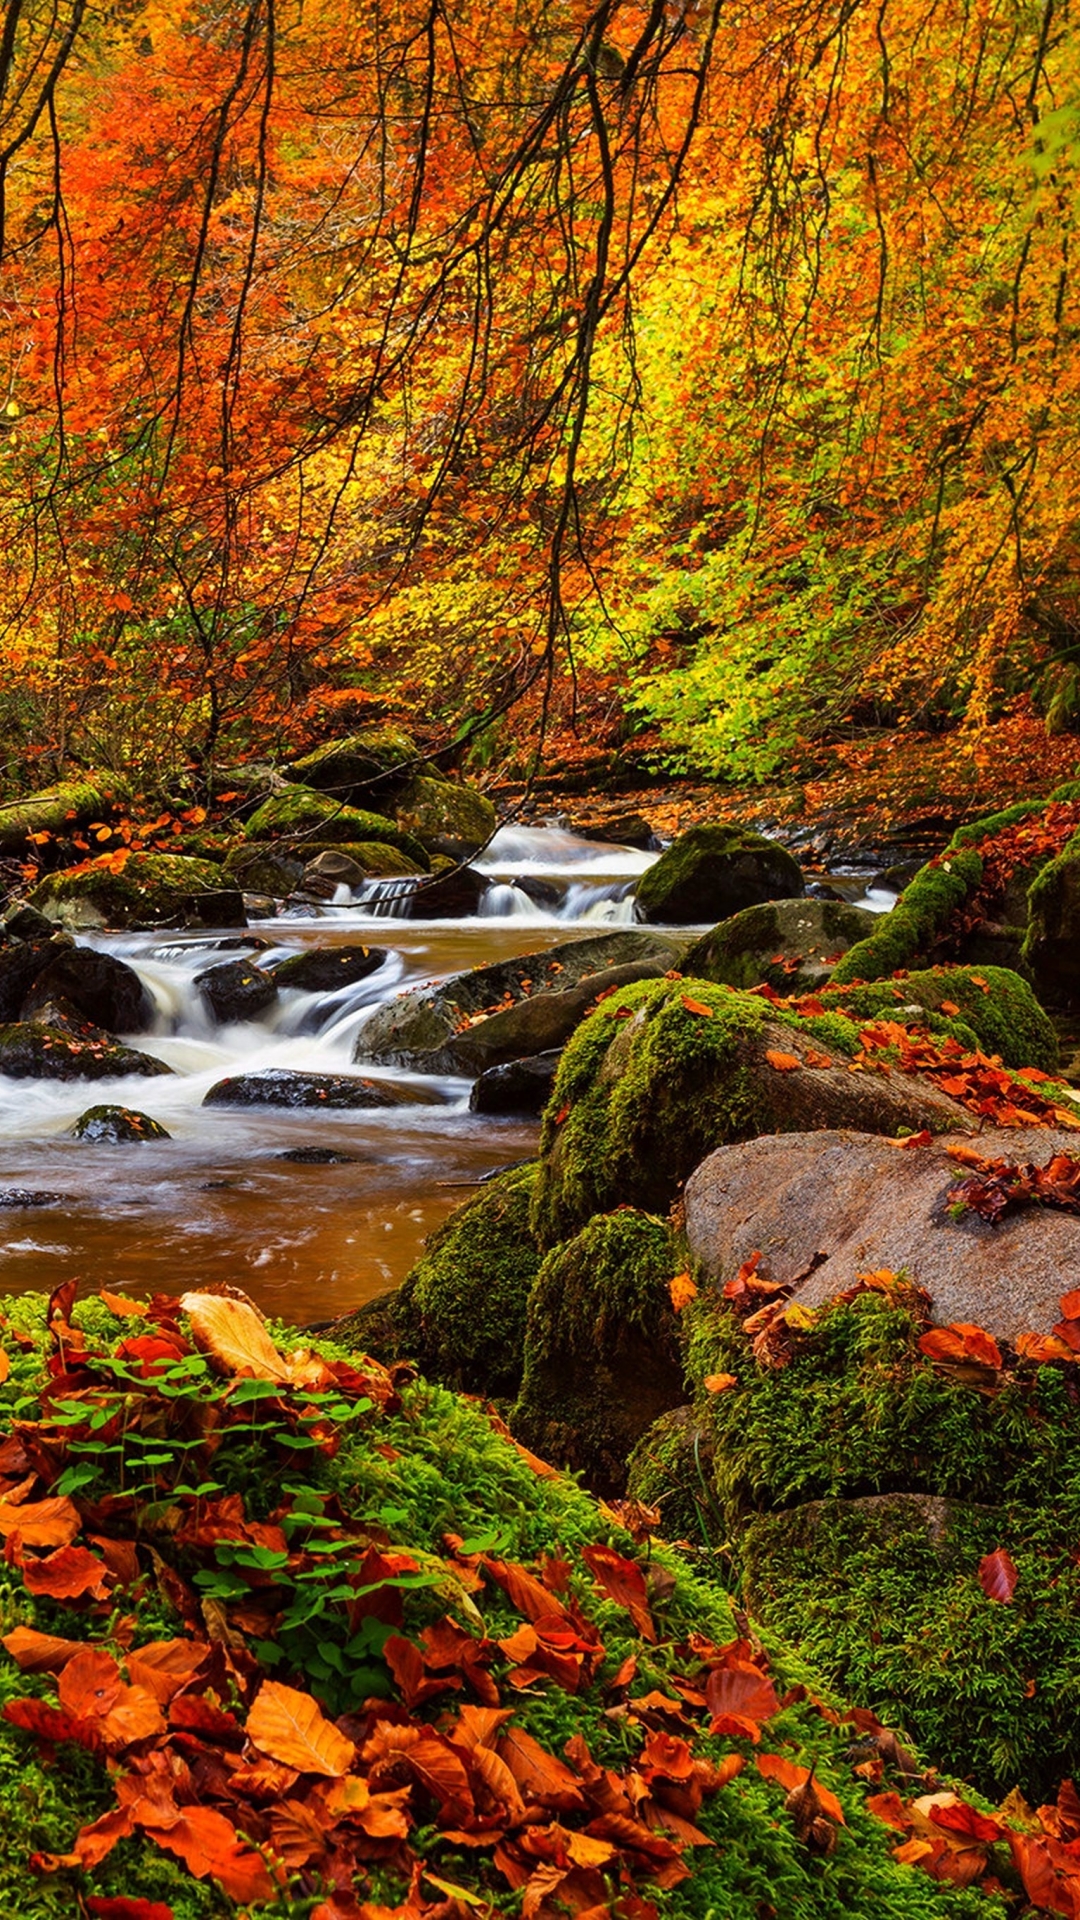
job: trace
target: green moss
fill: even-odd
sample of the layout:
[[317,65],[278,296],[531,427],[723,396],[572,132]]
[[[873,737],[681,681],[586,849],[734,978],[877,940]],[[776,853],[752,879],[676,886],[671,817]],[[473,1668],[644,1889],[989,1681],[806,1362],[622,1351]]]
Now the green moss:
[[[496,1397],[514,1397],[521,1379],[527,1300],[541,1260],[529,1228],[529,1211],[536,1175],[535,1164],[508,1171],[489,1181],[428,1238],[423,1255],[386,1305],[387,1346],[397,1355],[414,1358],[426,1374],[460,1389]],[[356,1324],[356,1335],[371,1346],[370,1329],[362,1312]],[[342,1322],[337,1328],[338,1338],[350,1338],[350,1322]]]
[[[629,1200],[649,1211],[665,1211],[678,1184],[715,1146],[759,1132],[763,1117],[749,1075],[739,1062],[742,1041],[758,1032],[768,1010],[765,1003],[708,983],[661,980],[635,983],[616,992],[578,1028],[565,1049],[541,1129],[541,1166],[531,1222],[540,1244],[548,1248],[579,1229],[589,1217]],[[688,996],[711,1008],[710,1016],[696,1015],[683,1004]]]
[[1075,832],[1058,855],[1039,870],[1027,891],[1029,922],[1023,945],[1024,960],[1031,966],[1040,985],[1055,1000],[1075,1005],[1080,995],[1080,831]]
[[681,968],[687,974],[747,990],[764,982],[783,995],[814,989],[828,976],[838,954],[865,936],[870,917],[867,911],[840,901],[797,900],[771,901],[748,907],[726,919],[690,947]]
[[678,1406],[661,1415],[638,1440],[628,1460],[627,1496],[660,1513],[662,1535],[669,1540],[684,1539],[694,1546],[715,1547],[724,1537],[724,1525],[711,1488],[712,1447],[689,1406]]
[[801,896],[805,890],[802,871],[794,857],[775,842],[742,826],[724,824],[700,824],[685,831],[642,876],[635,895],[639,912],[646,920],[681,924],[704,920],[720,920],[762,900]]
[[414,836],[398,828],[393,821],[380,814],[348,806],[326,794],[302,787],[292,787],[287,791],[274,794],[261,805],[245,824],[244,834],[249,841],[290,839],[300,835],[322,846],[346,843],[380,842],[399,849],[415,862],[418,869],[427,871],[429,864],[425,849]]
[[890,979],[842,989],[834,985],[823,990],[827,1005],[835,999],[854,1018],[897,1017],[898,1010],[913,1004],[936,1014],[946,1001],[961,1009],[958,1019],[942,1017],[929,1023],[933,1032],[950,1033],[968,1046],[974,1042],[985,1052],[999,1055],[1005,1065],[1015,1068],[1031,1066],[1053,1073],[1059,1061],[1056,1030],[1024,979],[1007,968],[988,965],[980,968],[954,967],[915,970],[899,980]]
[[429,852],[458,853],[477,850],[494,834],[497,824],[496,811],[491,801],[471,787],[448,781],[432,779],[421,775],[412,780],[395,803],[395,815],[400,825],[418,837]]
[[969,895],[974,892],[982,879],[983,861],[973,849],[947,851],[939,866],[924,866],[910,883],[891,912],[882,916],[879,927],[866,939],[854,944],[837,964],[832,977],[834,983],[877,980],[908,967],[925,954],[942,935]]
[[623,1491],[628,1453],[659,1413],[683,1400],[685,1389],[669,1285],[676,1266],[672,1237],[664,1222],[627,1207],[592,1219],[580,1234],[546,1255],[529,1297],[521,1391],[510,1421],[514,1432],[542,1456],[585,1473],[591,1486],[608,1494]]
[[[695,1412],[713,1447],[715,1497],[723,1513],[747,1604],[784,1633],[848,1695],[903,1725],[945,1763],[994,1793],[1018,1783],[1038,1797],[1080,1763],[1080,1577],[1073,1555],[1080,1528],[1080,1419],[1065,1374],[1052,1366],[1007,1373],[995,1394],[984,1394],[923,1358],[913,1302],[899,1289],[889,1296],[869,1292],[822,1310],[781,1369],[757,1365],[742,1327],[709,1295],[691,1307],[688,1370],[697,1381],[717,1371],[735,1374],[737,1385],[720,1395],[700,1391]],[[989,1601],[978,1582],[979,1559],[997,1547],[1007,1548],[1021,1572],[1013,1602]]]
[[426,871],[414,859],[396,846],[375,840],[353,841],[284,840],[276,843],[274,850],[283,857],[295,860],[306,866],[324,852],[335,852],[353,860],[368,874],[378,877],[413,876]]
[[29,903],[55,919],[78,918],[81,910],[88,909],[107,924],[123,927],[141,922],[152,923],[173,917],[185,901],[207,892],[218,892],[222,885],[221,870],[212,862],[173,854],[132,853],[118,873],[102,867],[68,869],[46,876],[31,893]]
[[101,821],[128,794],[124,784],[114,775],[88,775],[83,778],[66,781],[18,800],[0,803],[0,855],[25,851],[31,834],[45,833],[61,840],[68,838],[74,829],[94,819]]

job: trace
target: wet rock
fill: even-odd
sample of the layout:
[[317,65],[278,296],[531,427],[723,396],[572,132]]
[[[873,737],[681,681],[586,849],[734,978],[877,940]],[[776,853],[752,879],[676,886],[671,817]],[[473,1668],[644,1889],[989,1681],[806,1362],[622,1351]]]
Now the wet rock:
[[293,763],[285,772],[286,779],[360,806],[396,796],[415,773],[430,770],[414,740],[402,730],[389,724],[362,729],[347,737],[326,743]]
[[462,974],[442,983],[407,991],[377,1010],[358,1034],[354,1058],[383,1061],[428,1072],[477,1075],[487,1068],[561,1046],[598,994],[633,980],[653,978],[677,966],[688,942],[683,937],[636,929],[608,933]]
[[28,848],[31,834],[45,833],[63,841],[72,831],[93,820],[102,821],[123,795],[122,783],[113,775],[100,776],[89,774],[83,778],[66,781],[0,806],[0,854],[16,854]]
[[[309,841],[306,854],[308,860],[325,846],[353,843],[384,843],[403,852],[419,870],[427,871],[430,862],[421,842],[383,815],[353,808],[323,793],[301,787],[292,787],[268,798],[244,826],[246,841],[279,840],[295,843],[298,835]],[[304,851],[293,844],[290,851]]]
[[458,867],[451,864],[450,869],[431,881],[425,881],[408,897],[407,908],[409,917],[421,919],[447,918],[452,919],[467,918],[475,915],[490,883],[485,876],[470,866]]
[[21,1008],[21,1019],[33,1020],[41,1017],[40,1009],[50,1000],[59,1000],[74,1008],[83,1019],[111,1033],[141,1033],[153,1028],[156,1012],[153,1000],[135,970],[112,955],[76,945],[59,953],[37,976]]
[[272,1107],[288,1109],[323,1109],[389,1108],[413,1105],[438,1104],[437,1097],[422,1090],[406,1088],[391,1082],[352,1076],[273,1069],[227,1077],[211,1087],[201,1104],[210,1107]]
[[783,847],[750,830],[730,825],[698,825],[681,835],[639,881],[636,898],[640,918],[653,923],[675,925],[716,923],[763,901],[803,896],[804,878],[798,862]]
[[509,1424],[516,1438],[551,1462],[583,1472],[594,1492],[616,1496],[625,1490],[627,1459],[638,1440],[660,1414],[684,1402],[686,1391],[669,1283],[677,1264],[669,1228],[663,1222],[624,1206],[614,1213],[593,1219],[579,1235],[552,1251],[542,1263],[529,1296],[522,1387]]
[[0,1074],[17,1079],[36,1078],[68,1080],[114,1078],[131,1075],[150,1077],[168,1075],[172,1070],[160,1060],[114,1041],[108,1036],[88,1039],[68,1033],[57,1027],[36,1022],[20,1022],[0,1026]]
[[[761,1271],[772,1280],[796,1286],[795,1299],[812,1307],[850,1288],[858,1271],[901,1270],[932,1296],[935,1321],[975,1323],[1008,1340],[1025,1331],[1048,1332],[1060,1318],[1059,1298],[1080,1263],[1080,1217],[1036,1206],[1006,1216],[996,1227],[970,1214],[954,1220],[946,1196],[966,1172],[948,1153],[948,1137],[900,1153],[885,1140],[844,1129],[761,1138],[713,1152],[688,1179],[684,1198],[687,1235],[693,1257],[708,1276],[727,1280],[754,1251],[762,1252]],[[1045,1163],[1055,1151],[1076,1152],[1077,1136],[1061,1130],[1021,1129],[983,1132],[975,1144],[984,1157]]]
[[30,904],[71,929],[147,928],[163,924],[221,926],[246,924],[240,892],[220,886],[220,870],[214,863],[171,854],[131,853],[118,873],[102,868],[66,870],[46,876],[33,891]]
[[470,1111],[481,1113],[538,1115],[544,1108],[550,1095],[561,1056],[561,1049],[552,1049],[530,1057],[487,1069],[476,1081],[471,1091],[469,1105]]
[[356,944],[333,947],[308,949],[277,963],[270,971],[277,985],[310,992],[326,993],[362,980],[378,970],[388,958],[387,949]]
[[465,785],[421,775],[413,779],[397,799],[394,810],[399,825],[416,836],[430,854],[445,854],[455,859],[465,858],[477,852],[494,834],[497,824],[495,809],[489,800],[474,789]]
[[0,1189],[0,1209],[13,1210],[44,1208],[66,1204],[69,1196],[47,1190],[37,1190],[18,1188]]
[[601,810],[574,818],[571,831],[583,839],[644,850],[651,850],[658,844],[652,828],[646,817],[639,812],[616,809]]
[[325,1166],[351,1165],[358,1163],[360,1156],[351,1155],[335,1149],[310,1146],[285,1149],[275,1154],[274,1159],[300,1165]]
[[277,981],[273,975],[249,961],[238,960],[222,963],[195,976],[194,983],[206,1008],[218,1024],[254,1020],[277,1000],[278,990]]
[[7,937],[29,942],[36,942],[49,939],[56,932],[56,924],[46,916],[26,902],[15,902],[3,915],[3,930]]
[[782,994],[809,992],[825,984],[843,951],[872,932],[876,917],[870,911],[842,903],[812,899],[784,899],[748,907],[719,924],[691,947],[683,961],[686,974],[746,989],[766,983]]
[[23,1002],[37,978],[58,955],[62,949],[51,938],[27,942],[14,940],[0,948],[0,1022],[11,1021],[19,1018]]
[[326,849],[303,868],[303,885],[306,891],[314,891],[331,899],[341,885],[351,889],[361,886],[367,876],[364,867],[348,855],[336,849]]
[[172,1138],[159,1122],[140,1112],[121,1105],[100,1104],[85,1110],[74,1123],[71,1134],[77,1139],[115,1144],[139,1143]]
[[513,878],[510,884],[523,893],[535,904],[542,908],[554,911],[559,908],[565,897],[565,890],[554,883],[533,875],[520,875]]
[[886,1075],[853,1073],[848,1069],[859,1044],[859,1024],[834,1015],[821,1022],[781,1016],[759,997],[690,978],[646,982],[624,988],[588,1017],[566,1047],[541,1132],[541,1165],[532,1224],[542,1245],[550,1246],[581,1229],[590,1216],[624,1203],[666,1213],[685,1179],[713,1148],[754,1137],[845,1126],[892,1136],[899,1131],[974,1132],[978,1121],[924,1078],[892,1070]]

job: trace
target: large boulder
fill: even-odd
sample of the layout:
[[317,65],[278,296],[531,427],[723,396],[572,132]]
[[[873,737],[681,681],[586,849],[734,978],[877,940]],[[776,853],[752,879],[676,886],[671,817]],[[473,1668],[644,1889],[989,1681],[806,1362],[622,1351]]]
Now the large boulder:
[[466,859],[483,847],[496,831],[497,817],[493,804],[475,789],[462,784],[420,775],[411,781],[395,802],[394,813],[399,826],[415,835],[430,854],[445,854],[456,860]]
[[202,1103],[205,1107],[308,1109],[320,1110],[383,1109],[432,1103],[431,1096],[419,1089],[400,1086],[392,1082],[354,1076],[269,1068],[224,1078],[209,1089]]
[[654,923],[674,925],[715,924],[750,906],[774,899],[800,897],[806,892],[802,871],[794,857],[778,844],[757,833],[739,826],[702,824],[686,830],[640,879],[635,897],[640,918]]
[[858,1020],[885,1018],[928,1025],[934,1031],[967,1029],[985,1053],[999,1056],[1007,1067],[1033,1067],[1052,1074],[1058,1066],[1059,1050],[1056,1028],[1025,980],[1011,969],[987,964],[981,967],[945,966],[921,969],[861,985],[830,984],[820,991],[821,1004]]
[[[234,847],[227,855],[222,868],[223,876],[241,891],[283,899],[294,893],[302,878],[305,863],[276,845],[255,842]],[[310,857],[309,850],[305,850],[305,858]]]
[[68,946],[54,956],[36,977],[21,1009],[20,1018],[33,1021],[48,1002],[64,1001],[86,1020],[112,1033],[139,1033],[149,1031],[155,1025],[156,1011],[153,999],[134,969],[114,956],[88,947]]
[[73,831],[91,823],[104,821],[125,796],[123,784],[115,775],[88,774],[81,778],[65,781],[17,800],[0,803],[0,855],[23,853],[34,842],[31,837],[45,834],[52,840],[67,840]]
[[274,975],[248,960],[223,961],[195,976],[194,984],[206,1009],[216,1023],[223,1024],[255,1020],[276,1002],[279,986]]
[[377,813],[354,808],[325,794],[303,787],[296,787],[271,795],[247,821],[244,831],[247,842],[280,841],[291,843],[289,850],[294,856],[305,851],[308,859],[327,846],[381,843],[400,850],[413,862],[417,871],[428,871],[430,863],[426,851],[416,837],[398,828],[392,820]]
[[618,991],[583,1023],[566,1047],[543,1123],[534,1226],[541,1244],[551,1246],[581,1228],[590,1216],[626,1203],[660,1214],[669,1208],[686,1178],[714,1147],[766,1134],[845,1126],[890,1135],[902,1130],[969,1131],[979,1123],[953,1099],[921,1076],[890,1066],[887,1073],[851,1071],[860,1044],[859,1027],[837,1015],[797,1018],[755,996],[691,979],[644,982]]
[[213,863],[175,854],[131,853],[118,871],[95,863],[47,875],[34,889],[29,903],[72,930],[150,927],[163,924],[221,926],[246,924],[241,894],[234,888],[221,886],[221,870]]
[[312,891],[312,880],[318,888],[322,878],[332,878],[335,885],[342,883],[355,887],[372,878],[421,877],[428,869],[420,863],[423,856],[414,857],[397,846],[380,840],[328,841],[298,839],[276,843],[276,851],[282,856],[302,863],[304,887]]
[[393,799],[414,775],[429,770],[416,743],[402,730],[389,724],[364,728],[347,737],[328,742],[294,762],[284,773],[287,780],[326,793],[354,805],[367,806],[374,800]]
[[544,1458],[585,1474],[594,1491],[610,1495],[624,1492],[627,1459],[637,1441],[659,1415],[685,1400],[685,1383],[669,1284],[677,1263],[671,1232],[662,1221],[628,1207],[592,1220],[580,1234],[547,1254],[529,1294],[521,1391],[510,1419],[513,1434]]
[[821,987],[829,978],[836,963],[849,947],[872,932],[877,915],[845,902],[803,898],[771,901],[747,907],[722,922],[692,945],[684,960],[685,973],[745,990],[765,983],[781,994],[808,992]]
[[19,1019],[23,1004],[36,979],[70,944],[70,936],[65,934],[56,939],[10,940],[0,948],[0,1023]]
[[[704,1276],[726,1281],[756,1252],[767,1279],[794,1288],[794,1299],[811,1308],[848,1288],[857,1270],[900,1270],[932,1296],[936,1321],[978,1323],[1002,1338],[1049,1330],[1059,1318],[1057,1302],[1068,1275],[1080,1269],[1080,1216],[1036,1205],[1006,1215],[996,1226],[970,1211],[957,1218],[948,1196],[970,1171],[948,1151],[957,1142],[946,1136],[900,1151],[888,1140],[849,1130],[827,1130],[758,1138],[715,1151],[691,1174],[684,1191],[685,1226],[691,1254]],[[962,1145],[989,1160],[1046,1163],[1054,1153],[1080,1151],[1080,1135],[1054,1129],[987,1130]]]
[[358,944],[347,944],[342,946],[310,948],[278,962],[269,970],[278,987],[296,989],[308,992],[326,993],[359,982],[378,970],[388,958],[386,949]]
[[69,1080],[114,1078],[133,1075],[150,1077],[170,1074],[172,1070],[162,1061],[116,1042],[106,1033],[75,1034],[53,1024],[26,1021],[0,1026],[0,1075],[18,1079],[35,1078]]
[[458,975],[440,984],[409,990],[378,1009],[358,1033],[354,1057],[429,1072],[476,1076],[490,1067],[561,1046],[599,995],[632,980],[653,978],[678,966],[686,940],[642,930],[618,930]]
[[386,1360],[409,1358],[428,1376],[461,1391],[512,1399],[521,1382],[527,1302],[541,1259],[529,1232],[528,1215],[536,1168],[531,1164],[490,1178],[427,1239],[422,1256],[396,1291],[380,1297],[334,1325],[334,1337]]

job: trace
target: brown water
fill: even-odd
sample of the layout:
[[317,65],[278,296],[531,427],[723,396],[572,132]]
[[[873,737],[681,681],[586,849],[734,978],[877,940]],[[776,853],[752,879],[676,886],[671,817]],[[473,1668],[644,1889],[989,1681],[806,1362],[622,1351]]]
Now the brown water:
[[[400,988],[598,932],[608,918],[628,919],[630,907],[612,898],[649,859],[555,837],[554,857],[536,833],[510,839],[509,861],[567,885],[557,907],[538,910],[507,886],[489,898],[489,917],[435,924],[372,916],[367,904],[349,902],[313,919],[279,918],[249,930],[273,941],[273,953],[362,941],[389,949],[386,966],[361,985],[329,995],[286,995],[265,1020],[221,1029],[210,1026],[192,984],[195,973],[235,954],[197,936],[146,934],[92,938],[136,966],[161,1006],[158,1031],[134,1042],[174,1067],[175,1078],[85,1083],[0,1081],[0,1196],[16,1188],[58,1196],[51,1205],[0,1208],[0,1294],[50,1289],[74,1274],[87,1286],[141,1293],[229,1281],[244,1288],[266,1311],[301,1324],[333,1318],[400,1281],[414,1262],[425,1236],[492,1171],[532,1156],[538,1130],[533,1122],[469,1115],[467,1081],[442,1078],[416,1082],[437,1104],[384,1111],[341,1112],[205,1109],[200,1103],[209,1086],[227,1074],[273,1066],[349,1072],[355,1034],[369,1010]],[[70,1126],[86,1106],[114,1100],[148,1113],[169,1129],[171,1140],[124,1146],[75,1141]],[[345,1164],[296,1164],[281,1155],[312,1146],[350,1156]]]

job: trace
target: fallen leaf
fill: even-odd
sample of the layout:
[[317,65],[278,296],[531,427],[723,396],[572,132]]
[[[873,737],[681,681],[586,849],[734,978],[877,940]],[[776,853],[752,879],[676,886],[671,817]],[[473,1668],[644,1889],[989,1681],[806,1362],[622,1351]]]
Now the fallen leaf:
[[604,1544],[582,1548],[582,1557],[591,1572],[611,1598],[629,1614],[640,1634],[652,1644],[657,1638],[648,1603],[648,1594],[643,1573],[637,1565]]
[[271,1340],[255,1307],[247,1300],[190,1291],[181,1296],[180,1307],[187,1313],[196,1345],[215,1363],[219,1372],[228,1375],[287,1382],[289,1378],[289,1365]]
[[706,1390],[711,1393],[720,1393],[728,1390],[738,1384],[737,1376],[729,1373],[707,1374],[702,1382]]
[[347,1772],[355,1759],[356,1747],[325,1716],[313,1696],[268,1679],[263,1682],[248,1714],[246,1730],[251,1743],[262,1753],[302,1772],[311,1772],[338,1779]]
[[105,1583],[108,1573],[106,1565],[86,1548],[67,1545],[40,1559],[26,1559],[21,1568],[24,1584],[30,1593],[58,1599],[72,1599],[90,1592],[96,1599],[105,1597],[107,1590]]
[[713,1008],[684,994],[681,998],[681,1004],[685,1010],[700,1017],[713,1017],[714,1012]]
[[765,1056],[767,1062],[775,1070],[781,1072],[788,1072],[800,1069],[803,1063],[799,1057],[788,1053],[773,1049],[767,1049]]
[[1016,1587],[1018,1576],[1017,1569],[1006,1549],[1000,1548],[980,1559],[978,1574],[980,1584],[986,1597],[993,1601],[1003,1603],[1011,1601]]
[[[805,1787],[810,1780],[812,1769],[800,1766],[783,1756],[769,1753],[755,1755],[755,1764],[759,1772],[764,1778],[774,1780],[790,1791]],[[846,1824],[843,1810],[838,1798],[815,1777],[813,1781],[813,1789],[822,1810],[829,1819],[841,1824]]]
[[969,1323],[951,1323],[945,1327],[933,1328],[919,1338],[918,1347],[925,1355],[933,1360],[970,1363],[998,1370],[1002,1365],[1001,1352],[994,1338],[980,1327]]
[[58,1547],[70,1543],[80,1530],[81,1520],[74,1503],[64,1496],[53,1496],[42,1500],[18,1505],[0,1500],[0,1534],[7,1535],[18,1531],[24,1546],[37,1547],[41,1546]]
[[676,1312],[680,1312],[697,1297],[698,1290],[688,1271],[675,1275],[669,1283],[669,1291],[673,1308]]

